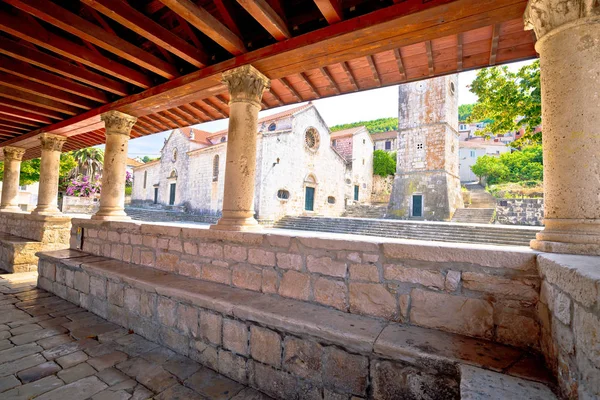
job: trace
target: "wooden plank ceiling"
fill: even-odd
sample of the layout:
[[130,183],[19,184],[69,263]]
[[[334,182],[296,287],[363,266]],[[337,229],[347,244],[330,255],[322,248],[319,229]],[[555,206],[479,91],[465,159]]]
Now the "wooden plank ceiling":
[[68,0],[0,0],[0,146],[15,145],[27,148],[26,158],[40,157],[38,134],[46,132],[68,136],[65,151],[104,143],[104,133],[99,114],[109,110],[119,110],[139,117],[132,133],[134,138],[166,130],[229,117],[228,94],[220,79],[221,72],[250,62],[272,80],[272,87],[263,97],[263,109],[347,93],[382,87],[425,78],[536,57],[534,35],[523,30],[522,15],[528,0]]

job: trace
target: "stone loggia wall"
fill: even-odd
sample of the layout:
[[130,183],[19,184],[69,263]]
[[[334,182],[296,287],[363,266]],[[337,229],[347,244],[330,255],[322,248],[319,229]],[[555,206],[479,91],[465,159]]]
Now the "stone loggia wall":
[[375,175],[373,177],[373,186],[371,196],[371,203],[387,203],[389,202],[392,190],[394,178],[395,177],[391,175],[386,177]]
[[552,368],[558,378],[559,386],[565,398],[594,399],[600,398],[600,257],[563,255],[546,253],[538,257],[539,270],[542,277],[541,295],[538,310],[542,327],[542,350],[546,357],[547,364]]
[[381,239],[354,241],[255,233],[220,232],[206,229],[159,226],[137,222],[106,222],[75,219],[70,248],[79,248],[75,228],[83,227],[83,251],[199,279],[241,288],[324,305],[346,312],[371,316],[492,340],[521,347],[539,348],[539,327],[536,310],[540,282],[535,265],[535,253],[526,249],[518,251],[484,246],[466,248],[444,244],[428,245]]
[[508,225],[520,225],[543,226],[544,210],[544,204],[543,199],[540,198],[536,199],[501,199],[497,200],[496,211],[496,219],[498,223]]

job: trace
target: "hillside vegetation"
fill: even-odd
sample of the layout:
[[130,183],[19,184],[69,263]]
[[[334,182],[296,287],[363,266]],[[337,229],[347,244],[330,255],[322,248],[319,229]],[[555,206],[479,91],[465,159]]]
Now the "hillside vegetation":
[[332,132],[358,127],[364,125],[371,134],[375,133],[393,131],[398,129],[398,117],[391,117],[389,118],[383,118],[367,121],[362,121],[351,123],[346,124],[336,125],[330,128]]

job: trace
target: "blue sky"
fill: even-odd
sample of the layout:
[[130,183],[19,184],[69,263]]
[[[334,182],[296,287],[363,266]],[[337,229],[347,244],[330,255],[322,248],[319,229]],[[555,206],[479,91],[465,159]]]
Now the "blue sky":
[[[345,123],[370,120],[385,117],[396,117],[398,113],[398,91],[397,86],[383,88],[326,98],[313,101],[326,123],[330,126]],[[147,155],[153,157],[159,156],[163,144],[170,131],[166,131],[149,136],[131,140],[129,144],[129,156],[133,158]],[[477,97],[469,91],[469,86],[476,76],[477,71],[467,71],[459,74],[459,104],[467,104],[477,102]],[[200,129],[210,132],[214,132],[227,128],[228,119],[195,125]],[[260,112],[260,117],[265,116],[298,106],[297,104]],[[532,61],[511,64],[510,69],[515,70]]]

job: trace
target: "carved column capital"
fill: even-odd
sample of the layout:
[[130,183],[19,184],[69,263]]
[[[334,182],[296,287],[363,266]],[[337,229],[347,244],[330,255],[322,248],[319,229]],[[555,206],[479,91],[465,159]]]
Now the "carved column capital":
[[106,135],[113,134],[121,134],[129,136],[132,128],[137,121],[137,117],[131,116],[127,114],[116,111],[112,110],[114,111],[109,111],[101,115],[101,119],[105,124]]
[[524,16],[525,30],[534,30],[538,39],[540,39],[553,30],[569,23],[588,17],[600,17],[600,0],[529,0]]
[[270,80],[251,65],[246,65],[222,73],[222,82],[227,85],[231,98],[230,103],[242,101],[247,102],[252,102],[256,104],[260,107],[260,104],[264,90],[270,88]]
[[10,160],[21,161],[23,156],[24,155],[26,150],[22,148],[9,146],[7,146],[3,148],[4,160],[6,161]]
[[42,150],[62,151],[62,148],[67,139],[65,136],[43,133],[40,137],[41,144]]

